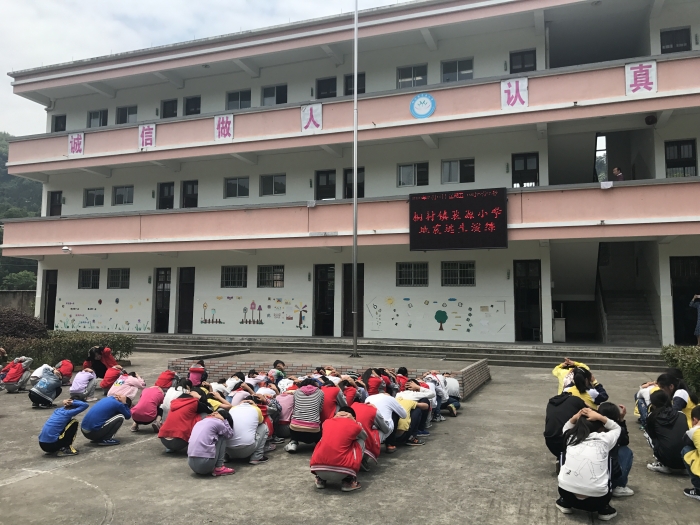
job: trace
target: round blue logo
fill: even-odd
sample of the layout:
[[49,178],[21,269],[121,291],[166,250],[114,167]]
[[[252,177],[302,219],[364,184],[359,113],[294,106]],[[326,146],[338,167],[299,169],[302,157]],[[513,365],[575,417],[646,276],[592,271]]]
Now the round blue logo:
[[413,117],[418,119],[430,117],[434,112],[436,108],[436,103],[434,98],[430,94],[422,93],[415,96],[410,103],[410,110]]

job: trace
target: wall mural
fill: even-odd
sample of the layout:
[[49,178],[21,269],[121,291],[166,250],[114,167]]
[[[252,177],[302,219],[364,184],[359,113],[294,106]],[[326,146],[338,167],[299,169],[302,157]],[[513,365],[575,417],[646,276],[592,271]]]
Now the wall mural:
[[200,325],[219,325],[232,324],[244,327],[250,326],[261,327],[257,330],[250,330],[251,333],[279,332],[280,330],[295,329],[303,330],[311,327],[307,325],[309,308],[307,302],[295,298],[273,297],[216,296],[211,298],[196,298],[197,303],[201,303]]
[[120,298],[108,299],[97,298],[93,299],[78,299],[71,301],[58,297],[57,301],[54,330],[83,331],[143,332],[151,332],[150,316],[151,308],[150,298],[137,299],[120,303]]

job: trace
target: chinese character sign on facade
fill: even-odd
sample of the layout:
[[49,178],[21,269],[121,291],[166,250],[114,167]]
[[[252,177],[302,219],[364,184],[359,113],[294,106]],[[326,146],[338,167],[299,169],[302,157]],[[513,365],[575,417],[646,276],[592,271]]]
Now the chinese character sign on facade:
[[215,141],[229,141],[233,140],[233,115],[227,114],[229,115],[219,115],[214,118],[214,137]]
[[529,104],[528,85],[528,78],[516,78],[507,80],[501,81],[501,104],[503,110],[510,110],[527,108]]
[[84,155],[84,133],[74,133],[68,135],[68,156],[76,156]]
[[311,104],[313,105],[301,106],[301,132],[304,134],[312,134],[323,129],[322,110],[322,104]]
[[138,135],[139,145],[139,149],[148,149],[156,147],[156,124],[144,124],[139,126]]
[[657,92],[657,66],[656,61],[649,61],[640,63],[628,64],[625,67],[626,95],[641,95],[655,93]]
[[482,190],[412,194],[409,198],[409,217],[410,249],[414,251],[466,249],[508,248],[507,225],[507,201],[505,188],[482,189]]

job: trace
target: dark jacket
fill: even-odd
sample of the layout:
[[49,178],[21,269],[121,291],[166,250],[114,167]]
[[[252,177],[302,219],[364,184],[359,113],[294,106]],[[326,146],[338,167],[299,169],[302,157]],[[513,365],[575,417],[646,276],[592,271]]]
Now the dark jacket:
[[652,411],[647,418],[646,431],[651,439],[655,457],[663,464],[668,467],[674,469],[684,469],[684,465],[681,453],[684,446],[684,439],[688,428],[686,416],[680,412],[671,407],[664,407],[660,409]]
[[629,435],[626,423],[623,419],[622,421],[616,421],[621,428],[621,433],[615,446],[609,453],[612,468],[611,471],[611,479],[614,480],[622,476],[622,472],[618,458],[620,447],[627,446],[629,445]]
[[569,393],[563,393],[551,398],[547,404],[544,437],[547,439],[552,439],[563,438],[563,427],[567,421],[582,409],[586,407],[586,403],[581,398],[573,396]]

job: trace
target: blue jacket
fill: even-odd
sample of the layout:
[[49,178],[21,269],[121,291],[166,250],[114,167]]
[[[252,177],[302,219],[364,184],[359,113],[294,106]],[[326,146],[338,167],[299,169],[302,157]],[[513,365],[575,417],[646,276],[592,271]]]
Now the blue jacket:
[[131,418],[131,412],[129,408],[114,397],[108,396],[100,400],[87,412],[82,421],[81,427],[83,431],[90,432],[99,429],[104,425],[106,421],[121,413],[127,420]]
[[52,403],[57,396],[57,390],[61,387],[62,379],[56,376],[53,369],[45,369],[40,380],[31,390],[33,392],[46,399],[48,404]]
[[87,409],[89,405],[85,402],[78,400],[73,400],[72,407],[68,408],[62,407],[55,410],[45,423],[39,436],[39,442],[44,443],[55,443],[63,432],[66,426],[72,419],[75,416]]

